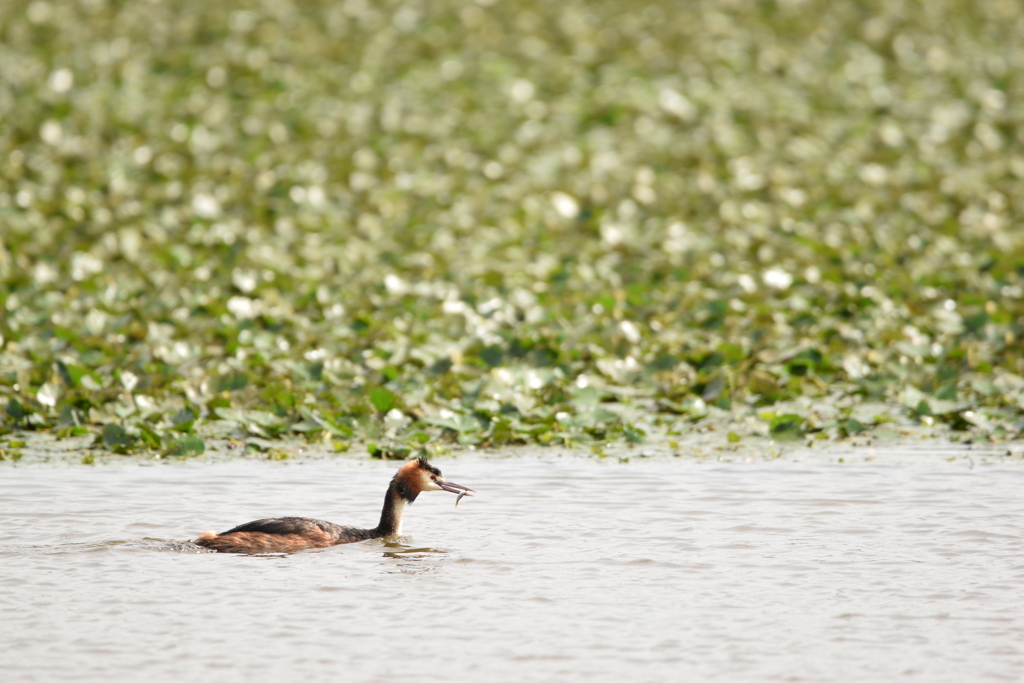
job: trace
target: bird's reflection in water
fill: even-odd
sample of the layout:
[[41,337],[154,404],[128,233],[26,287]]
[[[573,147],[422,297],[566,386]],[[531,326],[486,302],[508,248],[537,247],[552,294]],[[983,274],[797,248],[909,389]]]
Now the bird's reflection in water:
[[384,558],[397,561],[397,565],[393,565],[385,571],[392,573],[414,574],[434,571],[439,568],[436,560],[443,556],[448,554],[448,550],[425,547],[412,547],[396,542],[385,542],[384,545],[389,549],[382,554]]

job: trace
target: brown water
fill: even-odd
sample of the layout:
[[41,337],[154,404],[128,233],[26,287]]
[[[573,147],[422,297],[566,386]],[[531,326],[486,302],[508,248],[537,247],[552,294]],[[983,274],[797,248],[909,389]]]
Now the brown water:
[[255,518],[285,514],[315,516],[342,524],[374,525],[394,463],[329,460],[143,466],[0,469],[0,621],[3,631],[0,665],[4,682],[21,681],[617,681],[722,680],[735,681],[1022,680],[1024,671],[1024,467],[971,467],[965,462],[904,465],[765,463],[750,464],[659,460],[622,464],[582,458],[438,459],[446,476],[481,492],[454,508],[454,495],[426,493],[407,513],[403,543],[368,542],[287,556],[253,557],[202,553],[184,543],[205,528],[221,530]]

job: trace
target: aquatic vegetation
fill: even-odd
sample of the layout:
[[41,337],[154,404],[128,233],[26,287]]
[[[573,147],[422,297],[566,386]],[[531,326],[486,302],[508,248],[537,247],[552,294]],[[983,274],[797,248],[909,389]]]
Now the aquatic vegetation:
[[361,442],[379,457],[400,457],[447,443],[587,445],[717,429],[729,444],[755,434],[790,440],[946,432],[996,440],[1019,437],[1024,427],[1024,97],[1024,8],[1013,2],[689,2],[295,2],[276,0],[238,5],[157,0],[33,2],[0,7],[0,431],[51,430],[63,437],[94,434],[97,448],[187,456],[205,453],[204,437],[227,433],[268,440],[298,434],[341,450]]

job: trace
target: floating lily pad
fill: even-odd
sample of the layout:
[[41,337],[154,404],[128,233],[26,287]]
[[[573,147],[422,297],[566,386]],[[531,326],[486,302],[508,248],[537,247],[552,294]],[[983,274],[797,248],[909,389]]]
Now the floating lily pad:
[[195,456],[204,454],[206,450],[206,446],[203,439],[195,435],[184,435],[169,444],[164,454],[171,456]]
[[98,443],[107,449],[119,453],[125,453],[137,443],[138,437],[127,432],[124,428],[117,424],[112,423],[105,425],[99,438]]
[[805,419],[799,415],[791,414],[783,414],[773,418],[770,423],[770,433],[773,438],[780,441],[801,439],[805,433]]
[[369,398],[374,407],[381,413],[385,413],[395,406],[398,398],[393,392],[383,387],[373,387],[369,392]]

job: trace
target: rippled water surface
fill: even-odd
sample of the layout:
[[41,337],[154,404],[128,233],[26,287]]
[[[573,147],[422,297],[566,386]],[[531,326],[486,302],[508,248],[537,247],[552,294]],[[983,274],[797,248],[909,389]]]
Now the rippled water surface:
[[344,524],[374,526],[388,480],[397,463],[346,461],[0,469],[0,600],[4,637],[0,658],[4,681],[259,681],[304,680],[659,681],[665,680],[834,681],[913,679],[925,681],[1022,680],[1024,667],[1024,468],[999,466],[970,468],[964,463],[907,466],[702,463],[666,460],[625,464],[571,459],[436,460],[449,478],[481,492],[455,507],[453,494],[425,493],[407,513],[402,544],[370,542],[284,556],[252,557],[203,553],[185,543],[206,528],[221,531],[254,518],[286,514],[313,516]]

